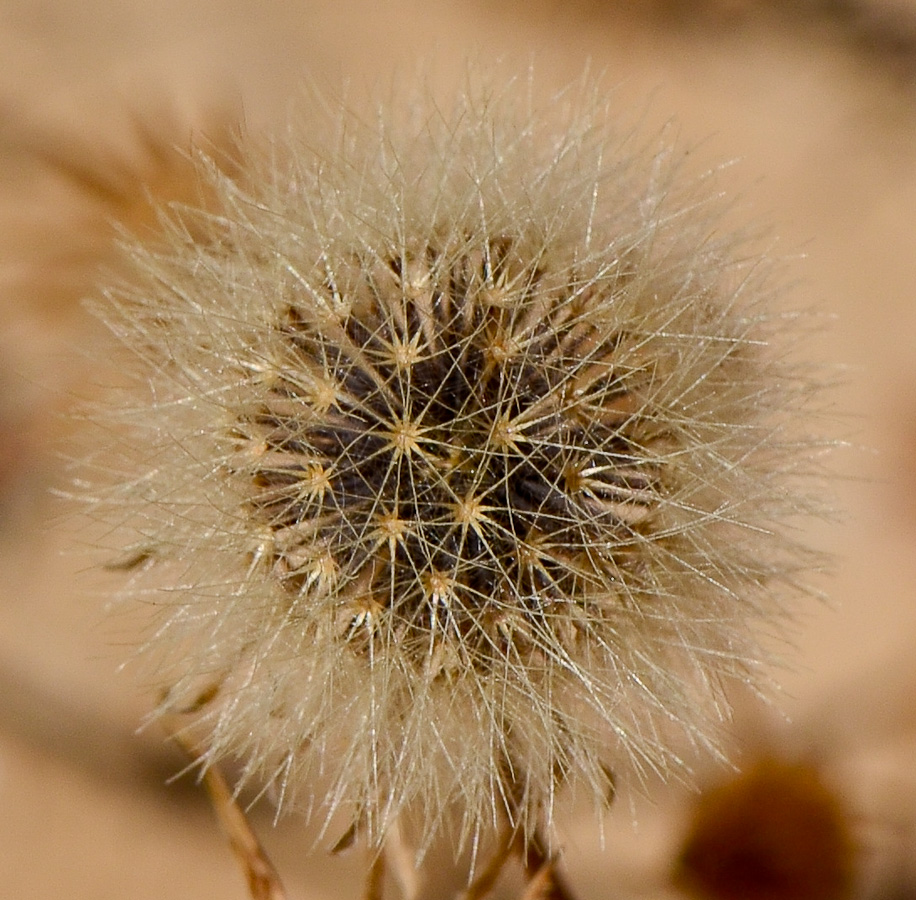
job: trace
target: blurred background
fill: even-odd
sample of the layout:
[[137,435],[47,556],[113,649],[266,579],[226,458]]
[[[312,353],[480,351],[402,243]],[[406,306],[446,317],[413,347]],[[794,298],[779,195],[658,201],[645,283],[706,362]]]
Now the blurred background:
[[[532,62],[545,92],[563,86],[589,66],[604,77],[625,117],[652,128],[674,120],[679,141],[710,166],[732,160],[721,181],[740,196],[736,220],[771,223],[775,251],[788,259],[792,306],[817,306],[825,316],[810,352],[837,371],[838,431],[850,444],[835,457],[837,522],[815,526],[809,540],[835,555],[835,566],[819,583],[830,603],[806,609],[795,624],[793,663],[771,708],[738,700],[734,730],[735,757],[752,771],[761,759],[802,765],[851,839],[849,888],[714,886],[683,876],[703,800],[679,786],[650,785],[646,802],[617,806],[606,821],[602,846],[590,814],[563,818],[564,868],[578,898],[677,897],[825,898],[845,896],[893,900],[916,897],[916,303],[916,2],[910,0],[247,0],[0,0],[0,886],[10,898],[246,898],[246,887],[193,780],[166,781],[184,764],[155,728],[135,732],[151,702],[120,667],[130,626],[105,617],[105,594],[117,580],[91,569],[77,541],[84,526],[67,501],[53,495],[70,477],[62,461],[80,429],[67,415],[73,397],[103,379],[106,337],[79,304],[112,256],[113,218],[140,226],[150,217],[144,185],[161,198],[186,196],[183,163],[170,149],[202,131],[218,142],[240,115],[256,130],[281,120],[304,80],[359,95],[421,70],[437,92],[461,83],[469,56],[524,73]],[[251,816],[294,898],[360,897],[365,860],[358,855],[333,857],[302,823],[287,817],[274,826],[266,805]],[[700,764],[697,776],[702,798],[731,777],[728,770]],[[509,883],[499,896],[517,896],[518,884]],[[435,876],[423,896],[438,897]]]

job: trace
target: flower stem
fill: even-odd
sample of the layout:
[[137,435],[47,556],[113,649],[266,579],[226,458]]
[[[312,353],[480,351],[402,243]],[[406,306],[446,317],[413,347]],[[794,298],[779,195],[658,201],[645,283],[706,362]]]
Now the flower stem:
[[[261,844],[218,767],[210,764],[203,770],[202,780],[217,819],[246,878],[251,900],[287,900],[287,896],[277,872]],[[195,763],[200,759],[199,755],[192,746],[178,734],[172,733],[171,737]]]
[[528,883],[521,900],[576,900],[557,869],[555,857],[548,856],[543,849],[544,845],[537,830],[523,843],[519,842],[518,848]]

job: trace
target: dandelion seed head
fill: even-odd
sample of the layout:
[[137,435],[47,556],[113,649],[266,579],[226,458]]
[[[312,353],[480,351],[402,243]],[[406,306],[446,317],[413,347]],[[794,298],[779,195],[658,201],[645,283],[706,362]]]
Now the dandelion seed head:
[[243,778],[271,782],[288,805],[348,814],[379,841],[398,813],[418,810],[429,839],[457,807],[463,836],[489,829],[506,813],[524,830],[553,807],[554,792],[567,781],[604,802],[609,768],[668,773],[680,767],[683,741],[712,746],[726,682],[756,677],[759,631],[776,628],[805,557],[782,533],[781,520],[796,511],[789,485],[804,448],[788,435],[808,389],[772,350],[782,326],[768,312],[765,267],[720,232],[704,183],[679,188],[671,155],[617,134],[594,102],[562,100],[543,116],[514,113],[511,89],[499,97],[468,93],[449,112],[425,103],[423,116],[368,124],[342,111],[320,143],[302,121],[248,155],[231,178],[202,156],[198,173],[218,200],[210,210],[173,209],[161,245],[131,248],[132,276],[110,289],[100,313],[143,365],[134,366],[153,393],[152,406],[128,410],[130,458],[106,506],[130,524],[144,563],[131,582],[146,589],[157,627],[144,649],[169,693],[162,711],[192,706],[204,682],[219,688],[197,714],[208,735],[208,759],[240,757]]

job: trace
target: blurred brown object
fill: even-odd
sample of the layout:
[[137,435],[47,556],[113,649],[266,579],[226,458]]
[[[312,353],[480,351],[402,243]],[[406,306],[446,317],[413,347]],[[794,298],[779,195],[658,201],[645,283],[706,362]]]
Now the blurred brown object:
[[94,136],[91,129],[77,134],[23,122],[4,126],[15,134],[7,139],[32,185],[19,218],[20,296],[49,311],[59,312],[91,293],[100,270],[112,266],[116,259],[116,241],[119,230],[141,237],[155,233],[159,208],[171,204],[208,205],[192,163],[192,152],[197,147],[230,172],[236,115],[230,111],[200,114],[197,121],[184,121],[179,113],[141,114],[127,112],[120,147],[112,135]]
[[764,758],[738,776],[698,797],[693,819],[676,865],[675,881],[694,896],[708,900],[842,900],[852,894],[854,865],[854,846],[844,809],[813,766]]
[[[916,82],[916,8],[905,0],[569,0],[561,4],[553,0],[545,0],[548,11],[564,17],[577,15],[592,20],[603,18],[641,28],[648,27],[656,32],[691,33],[703,38],[716,38],[737,33],[753,33],[759,29],[794,34],[808,44],[839,47],[856,56],[870,68],[881,70],[910,84]],[[511,0],[499,0],[528,15],[528,5]]]
[[191,155],[197,147],[227,172],[232,170],[231,153],[236,118],[227,111],[200,115],[196,124],[177,113],[156,115],[125,114],[120,139],[105,131],[72,133],[64,127],[32,123],[25,115],[10,114],[0,126],[0,137],[7,166],[0,217],[0,387],[0,516],[16,529],[49,480],[67,430],[75,426],[58,413],[71,405],[74,393],[83,395],[88,370],[96,368],[90,347],[103,338],[82,309],[82,301],[93,294],[101,272],[117,270],[119,233],[155,236],[160,208],[173,203],[206,207],[207,199],[198,183]]

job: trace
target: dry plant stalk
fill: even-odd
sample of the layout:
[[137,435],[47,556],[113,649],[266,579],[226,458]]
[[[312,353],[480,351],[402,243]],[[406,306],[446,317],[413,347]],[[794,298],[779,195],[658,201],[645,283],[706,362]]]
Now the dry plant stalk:
[[[212,765],[203,769],[201,777],[218,821],[244,874],[252,900],[286,900],[287,896],[283,888],[279,875],[266,853],[218,766]],[[170,736],[195,764],[198,759],[198,754],[194,747],[174,731]]]
[[[573,784],[603,810],[618,774],[679,771],[683,741],[714,749],[729,681],[757,683],[763,653],[758,638],[778,630],[811,557],[788,537],[787,522],[807,508],[793,486],[811,475],[812,443],[797,434],[811,385],[786,359],[787,316],[772,314],[766,264],[721,227],[712,177],[678,182],[678,154],[664,142],[616,132],[594,89],[568,91],[543,109],[520,113],[522,89],[498,91],[469,88],[446,110],[419,96],[388,102],[372,124],[328,103],[326,121],[294,120],[275,141],[242,143],[231,175],[201,153],[196,162],[208,209],[174,205],[163,213],[163,239],[127,247],[127,277],[110,285],[97,311],[123,343],[140,391],[110,400],[102,419],[124,442],[99,454],[94,498],[103,521],[124,535],[130,593],[145,600],[153,620],[143,654],[167,692],[160,716],[192,705],[203,681],[219,687],[194,716],[207,736],[204,769],[231,755],[243,761],[240,784],[265,783],[284,806],[346,817],[371,847],[381,848],[396,821],[409,823],[420,857],[442,830],[458,850],[507,828],[529,874],[528,896],[566,896],[549,854],[559,788]],[[485,896],[484,880],[467,896]]]

